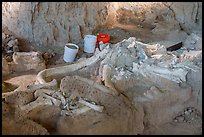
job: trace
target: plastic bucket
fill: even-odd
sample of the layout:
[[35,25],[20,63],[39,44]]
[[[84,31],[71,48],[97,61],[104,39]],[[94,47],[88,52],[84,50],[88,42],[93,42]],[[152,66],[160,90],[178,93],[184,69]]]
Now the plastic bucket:
[[67,43],[65,46],[64,51],[64,57],[63,58],[65,62],[67,62],[72,63],[74,60],[76,56],[79,49],[79,47],[75,44],[71,43]]
[[110,36],[107,34],[100,34],[98,35],[97,36],[97,42],[99,43],[101,40],[104,44],[109,43],[110,39]]
[[84,42],[84,52],[89,53],[94,53],[96,45],[97,39],[98,38],[94,35],[85,35]]
[[110,36],[107,34],[100,34],[98,35],[97,36],[97,47],[101,50],[100,44],[99,44],[102,40],[103,44],[109,43],[110,39]]

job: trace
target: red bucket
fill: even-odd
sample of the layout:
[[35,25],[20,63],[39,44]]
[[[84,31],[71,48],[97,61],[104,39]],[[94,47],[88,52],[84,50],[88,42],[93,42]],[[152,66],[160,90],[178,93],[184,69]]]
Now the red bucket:
[[101,42],[102,40],[103,44],[109,43],[110,39],[110,36],[107,34],[101,34],[97,35],[97,46],[99,49],[100,51],[99,42]]

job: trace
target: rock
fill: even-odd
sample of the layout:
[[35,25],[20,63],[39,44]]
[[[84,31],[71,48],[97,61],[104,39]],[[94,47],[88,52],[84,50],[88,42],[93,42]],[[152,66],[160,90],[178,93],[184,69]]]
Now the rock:
[[42,55],[42,56],[46,63],[47,64],[50,60],[51,59],[55,56],[55,53],[51,51],[47,51],[49,52],[44,52]]
[[2,57],[2,72],[3,76],[10,74],[10,68],[6,59]]
[[18,48],[19,44],[18,39],[17,39],[12,35],[7,35],[3,33],[2,34],[2,53],[5,55],[12,55],[14,51],[15,52],[19,51],[19,46]]
[[177,83],[186,82],[186,76],[188,72],[188,71],[183,68],[171,69],[158,66],[154,65],[145,64],[139,65],[135,63],[133,63],[133,72],[136,73],[140,73],[145,77],[153,77],[153,75],[158,76],[160,76],[169,80],[173,81]]
[[178,122],[184,122],[185,118],[184,116],[179,116],[175,118],[177,121]]
[[19,106],[27,104],[34,100],[34,96],[32,92],[22,91],[14,91],[5,96],[5,102],[12,104],[16,106]]
[[156,27],[152,30],[153,35],[154,34],[163,36],[161,35],[169,35],[170,31],[171,33],[175,31],[180,30],[180,27],[178,22],[173,20],[173,21],[164,22],[158,23],[156,23]]
[[[201,27],[200,20],[201,22],[202,18],[200,11],[200,7],[202,10],[202,4],[199,2],[194,3],[190,2],[183,3],[181,2],[175,3],[173,2],[170,7],[173,11],[175,15],[176,20],[178,20],[178,21],[184,30],[188,32],[188,33],[192,32],[192,30],[196,27]],[[198,15],[200,16],[197,16]]]
[[6,37],[6,36],[3,32],[2,34],[2,41],[4,41]]
[[190,50],[202,50],[202,38],[194,33],[191,33],[186,39],[184,43],[184,47],[185,47]]
[[13,65],[15,66],[15,70],[13,71],[20,72],[26,71],[33,70],[37,72],[46,68],[44,59],[42,58],[42,54],[39,52],[15,52],[13,55],[13,60],[14,64]]
[[82,38],[81,29],[80,31],[80,26],[76,24],[72,24],[74,25],[70,26],[70,40],[74,43],[78,44]]
[[10,47],[14,47],[12,46],[18,45],[18,40],[16,38],[15,40],[11,40],[6,44]]
[[43,105],[45,106],[40,106],[34,109],[27,114],[29,118],[30,119],[34,121],[35,121],[40,124],[44,127],[49,131],[54,132],[54,129],[55,131],[57,127],[56,127],[57,122],[59,119],[61,109],[59,107],[55,106]]
[[190,108],[187,108],[187,111],[190,113],[194,111]]
[[186,115],[189,115],[191,113],[188,111],[184,111],[185,116]]
[[3,116],[2,125],[2,134],[5,135],[49,135],[49,133],[45,128],[33,121],[28,119],[21,121],[16,122],[16,120],[9,118],[4,118]]
[[86,57],[82,57],[76,61],[79,62],[83,61],[87,59]]
[[196,103],[199,107],[199,110],[202,111],[202,70],[195,72],[194,71],[190,71],[187,75],[187,82],[192,88],[192,93],[195,98],[196,102]]
[[[107,14],[108,16],[107,9],[108,3],[79,3],[81,2],[73,3],[44,3],[37,2],[33,3],[21,3],[14,5],[11,3],[3,3],[4,10],[2,12],[3,18],[3,28],[7,28],[15,33],[20,39],[28,41],[37,48],[43,52],[46,51],[49,46],[53,46],[63,48],[66,42],[71,42],[76,44],[82,39],[83,35],[92,33],[96,26],[102,24],[106,22]],[[15,11],[10,11],[10,7],[13,9],[15,6]],[[56,18],[54,22],[51,19]],[[104,12],[97,12],[102,11]]]

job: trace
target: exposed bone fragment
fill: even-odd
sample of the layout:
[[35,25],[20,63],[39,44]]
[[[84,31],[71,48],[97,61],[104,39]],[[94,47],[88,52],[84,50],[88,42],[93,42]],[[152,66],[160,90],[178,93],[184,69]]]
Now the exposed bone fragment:
[[48,77],[53,77],[59,75],[64,75],[70,72],[72,72],[79,69],[90,65],[93,64],[98,61],[104,58],[105,58],[106,54],[109,52],[109,48],[107,46],[105,49],[98,54],[93,56],[92,57],[85,60],[76,64],[69,65],[61,67],[59,67],[47,69],[40,71],[36,77],[36,79],[39,83],[43,84],[48,83],[45,79]]
[[13,59],[13,67],[15,68],[15,72],[22,72],[31,70],[35,70],[35,72],[38,72],[46,68],[45,62],[42,56],[41,52],[14,52],[12,57]]
[[188,72],[188,71],[181,68],[177,68],[172,70],[167,69],[169,68],[160,67],[153,65],[149,66],[151,65],[146,64],[138,65],[137,63],[133,63],[133,70],[134,72],[138,72],[140,73],[144,76],[150,75],[149,76],[153,75],[157,75],[165,78],[175,82],[178,83],[187,81],[186,80],[186,76]]
[[105,86],[111,89],[115,92],[117,92],[117,91],[114,86],[112,82],[111,81],[111,73],[112,75],[111,67],[108,65],[104,65],[103,70],[102,80],[106,81],[105,82]]
[[91,110],[91,108],[86,106],[84,106],[82,107],[77,109],[71,110],[67,111],[69,110],[63,110],[61,111],[61,115],[66,115],[70,116],[77,115],[87,112],[87,111]]
[[56,91],[58,92],[55,92],[52,96],[57,98],[60,99],[63,106],[66,105],[66,101],[64,97],[61,93],[62,92]]
[[42,97],[38,97],[36,100],[26,105],[22,106],[20,106],[20,109],[24,111],[28,112],[37,107],[43,105],[52,105],[52,101],[49,99]]
[[85,100],[81,98],[79,100],[80,103],[89,107],[97,111],[102,112],[104,108],[104,106],[97,105],[90,103]]
[[42,92],[46,94],[51,96],[52,95],[56,92],[56,90],[48,89],[38,89],[34,92],[38,92],[36,91],[41,92]]
[[201,68],[197,66],[191,61],[183,61],[185,62],[178,63],[172,66],[175,68],[184,68],[189,69],[195,72],[199,71],[203,68]]
[[99,75],[102,79],[103,70],[103,66],[106,64],[109,64],[111,57],[113,53],[113,50],[111,50],[107,55],[104,60],[101,61],[99,69]]
[[44,98],[50,99],[55,106],[60,106],[61,102],[61,101],[50,96],[41,91],[42,90],[37,90],[34,94],[35,98],[42,97],[46,97]]
[[77,76],[72,76],[75,78],[89,84],[91,86],[93,86],[93,88],[97,88],[102,91],[113,95],[118,95],[119,93],[115,90],[109,89],[105,86],[99,84],[93,81],[86,78],[84,78]]
[[53,88],[57,88],[57,82],[55,79],[50,82],[41,84],[31,85],[27,86],[27,87],[30,91],[34,91],[38,89],[45,88],[49,88],[47,89]]
[[188,60],[194,60],[192,59],[196,58],[201,55],[202,57],[202,50],[198,51],[188,51],[190,52],[184,51],[180,56],[181,63],[182,62]]
[[90,110],[91,110],[91,108],[86,106],[83,106],[83,107],[76,109],[72,110],[72,114],[73,113],[77,115],[84,113]]

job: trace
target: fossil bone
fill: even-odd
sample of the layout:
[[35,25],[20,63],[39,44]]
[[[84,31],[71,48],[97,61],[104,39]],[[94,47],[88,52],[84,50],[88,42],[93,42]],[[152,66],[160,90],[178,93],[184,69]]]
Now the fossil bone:
[[20,109],[24,111],[28,112],[37,107],[43,105],[52,105],[52,101],[49,99],[42,97],[38,97],[36,100],[26,105],[22,106],[20,106]]
[[34,92],[38,92],[36,91],[41,92],[42,92],[46,94],[51,96],[52,95],[56,92],[56,90],[48,89],[38,89]]
[[28,85],[27,87],[29,91],[34,91],[38,89],[44,88],[48,88],[48,89],[52,88],[56,88],[57,86],[57,82],[55,79],[51,81],[51,82],[39,84],[33,85]]
[[72,76],[75,78],[79,80],[89,84],[91,86],[93,86],[93,88],[96,88],[104,92],[111,94],[115,96],[116,95],[118,95],[118,92],[115,90],[109,89],[105,86],[101,85],[96,82],[93,81],[86,78],[83,78],[79,76]]
[[83,107],[69,111],[67,110],[63,110],[61,111],[61,115],[66,115],[64,114],[69,115],[79,115],[88,111],[92,109],[91,108],[86,106],[83,106]]
[[104,108],[104,106],[97,105],[90,103],[87,101],[81,98],[79,100],[80,103],[89,107],[97,111],[102,112]]
[[44,98],[50,99],[55,106],[60,106],[61,103],[60,100],[54,98],[46,94],[40,90],[37,90],[34,94],[35,98],[42,97],[46,97]]
[[[85,60],[81,62],[74,64],[61,67],[59,67],[47,69],[40,71],[36,77],[36,79],[40,84],[51,83],[44,80],[48,77],[60,75],[66,75],[66,74],[74,71],[79,69],[90,65],[93,64],[98,61],[104,58],[105,58],[106,55],[109,51],[109,47],[106,47],[105,49],[98,54],[93,56],[92,57]],[[53,80],[55,80],[54,78]]]
[[112,82],[111,81],[111,73],[112,75],[111,67],[108,65],[104,65],[103,70],[102,80],[106,81],[105,82],[105,86],[113,90],[115,94],[116,93],[117,95],[117,91],[114,86]]
[[51,96],[56,97],[61,100],[62,105],[65,106],[66,105],[66,101],[63,95],[58,91],[56,92]]

